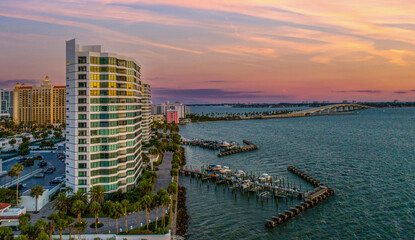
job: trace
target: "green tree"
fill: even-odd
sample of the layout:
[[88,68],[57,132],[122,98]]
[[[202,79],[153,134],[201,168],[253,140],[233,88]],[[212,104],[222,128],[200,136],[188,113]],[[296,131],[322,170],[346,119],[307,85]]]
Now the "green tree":
[[91,202],[96,201],[101,204],[105,203],[104,202],[104,199],[106,195],[106,191],[107,191],[105,187],[101,185],[95,185],[90,189],[89,193],[91,200]]
[[134,208],[137,212],[138,220],[138,228],[140,228],[140,211],[143,210],[143,206],[141,200],[138,201],[134,203]]
[[39,212],[38,211],[38,200],[39,196],[42,196],[44,190],[42,186],[37,185],[35,186],[31,189],[30,196],[36,200],[35,207],[36,205],[35,209],[35,213]]
[[142,205],[143,207],[146,211],[146,215],[147,231],[149,228],[149,211],[151,208],[152,200],[150,196],[149,195],[145,195],[142,199]]
[[71,208],[71,212],[76,215],[77,215],[77,222],[80,223],[81,223],[81,217],[82,213],[86,210],[87,206],[82,200],[76,200],[73,204]]
[[16,139],[12,138],[14,139],[9,140],[9,143],[12,147],[14,150],[14,146],[16,143],[17,142]]
[[125,219],[125,223],[126,231],[128,234],[128,228],[127,213],[128,215],[127,209],[130,204],[129,200],[125,199],[123,200],[122,200],[121,204],[123,208],[122,207],[122,212],[123,212]]
[[167,189],[168,195],[169,193],[171,197],[170,198],[170,210],[169,208],[170,216],[170,223],[171,221],[172,215],[173,203],[174,195],[176,194],[177,190],[177,186],[176,182],[171,182],[168,187]]
[[122,217],[123,215],[123,207],[120,202],[115,202],[111,210],[111,218],[116,220],[116,232],[118,235],[118,219]]
[[24,168],[23,165],[19,164],[15,164],[12,168],[13,171],[15,176],[17,177],[16,190],[16,206],[19,206],[18,199],[18,195],[19,179],[20,175]]
[[68,216],[67,215],[65,219],[66,227],[67,228],[69,229],[69,239],[72,239],[72,228],[75,221],[76,220],[72,217]]
[[0,227],[0,240],[13,240],[14,236],[14,235],[13,231],[11,227]]
[[74,224],[74,226],[79,236],[80,235],[85,231],[85,230],[87,226],[87,222],[83,220],[80,221],[82,222],[78,222]]
[[95,219],[95,231],[96,235],[98,233],[97,229],[98,219],[99,214],[101,211],[101,204],[96,201],[94,201],[90,204],[89,209],[90,213],[94,215]]
[[66,195],[66,193],[62,192],[56,197],[55,203],[53,208],[61,213],[65,215],[67,214],[68,206],[68,199]]
[[103,211],[107,218],[108,222],[108,233],[110,233],[110,220],[114,203],[112,201],[108,201],[104,203],[103,207]]
[[160,205],[160,196],[157,194],[153,194],[152,197],[152,208],[156,210],[156,216],[155,229],[157,229],[158,214],[158,210]]
[[60,218],[56,220],[55,225],[55,230],[59,231],[60,236],[60,240],[62,240],[62,234],[65,229],[66,229],[67,225],[65,219]]
[[25,167],[30,167],[30,171],[32,172],[32,165],[33,167],[35,162],[33,158],[28,158],[24,163]]
[[19,235],[16,239],[15,237],[14,240],[28,240],[27,236],[25,235],[21,235],[23,234]]
[[158,194],[160,199],[160,203],[162,207],[162,218],[163,228],[165,228],[165,207],[169,205],[170,203],[170,197],[168,195],[167,191],[161,188],[157,193]]

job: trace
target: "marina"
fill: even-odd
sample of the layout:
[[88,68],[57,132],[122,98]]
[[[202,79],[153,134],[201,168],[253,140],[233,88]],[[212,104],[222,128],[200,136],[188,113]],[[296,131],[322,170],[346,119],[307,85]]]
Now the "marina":
[[216,156],[221,157],[244,152],[252,151],[258,149],[258,146],[254,144],[247,140],[245,140],[241,141],[247,146],[240,145],[234,142],[221,141],[217,140],[212,140],[196,139],[194,138],[190,140],[191,139],[181,139],[181,144],[184,145],[198,146],[204,148],[215,150],[220,150],[220,152]]
[[247,192],[249,197],[250,192],[262,200],[272,198],[288,198],[292,199],[295,198],[303,200],[300,204],[290,208],[277,216],[273,216],[271,220],[266,220],[265,227],[270,228],[274,227],[290,219],[304,211],[319,203],[328,197],[334,195],[334,189],[324,186],[324,184],[292,166],[288,166],[287,170],[299,176],[315,186],[313,190],[305,192],[301,190],[301,184],[298,189],[295,184],[284,178],[272,177],[266,173],[258,174],[248,174],[242,170],[231,170],[228,166],[214,165],[202,166],[201,169],[185,168],[179,172],[184,175],[201,179],[201,182],[215,182],[215,186],[221,184],[226,184],[227,188],[231,189],[232,193],[236,191]]
[[271,220],[266,220],[265,227],[270,228],[277,226],[277,225],[286,221],[317,204],[329,197],[334,195],[334,189],[324,186],[324,184],[292,166],[287,166],[287,170],[292,172],[312,184],[316,187],[313,191],[307,192],[304,197],[305,201],[302,202],[294,207],[293,207],[288,210],[284,211],[284,213],[279,213],[278,216],[273,216]]

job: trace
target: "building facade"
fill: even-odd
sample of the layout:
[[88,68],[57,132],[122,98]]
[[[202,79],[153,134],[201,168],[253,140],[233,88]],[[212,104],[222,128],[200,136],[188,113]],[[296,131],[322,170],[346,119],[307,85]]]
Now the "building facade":
[[141,88],[142,90],[142,138],[144,143],[148,143],[150,141],[151,135],[151,124],[152,120],[151,115],[151,92],[150,85],[148,84],[142,84]]
[[166,102],[159,105],[154,104],[151,106],[151,110],[153,115],[162,114],[166,116],[168,110],[176,110],[178,113],[178,117],[179,119],[186,118],[187,115],[190,114],[190,108],[187,106],[179,102],[176,102],[173,104],[168,101],[166,101]]
[[67,118],[66,167],[67,185],[75,191],[79,190],[86,192],[94,185],[103,185],[109,193],[120,190],[125,191],[135,187],[142,170],[141,148],[142,140],[142,123],[140,66],[131,58],[113,53],[104,52],[101,46],[97,45],[91,46],[83,46],[76,44],[75,39],[66,42],[66,60],[67,108]]
[[49,82],[49,78],[47,76],[40,86],[29,86],[17,84],[16,85],[13,91],[13,121],[20,123],[47,124],[65,124],[65,110],[66,104],[65,100],[66,86],[54,86]]
[[13,90],[8,90],[0,89],[0,99],[1,103],[0,108],[0,117],[3,118],[7,118],[12,117],[13,111]]
[[168,110],[166,115],[167,123],[171,123],[174,122],[178,124],[179,122],[178,111],[176,110]]

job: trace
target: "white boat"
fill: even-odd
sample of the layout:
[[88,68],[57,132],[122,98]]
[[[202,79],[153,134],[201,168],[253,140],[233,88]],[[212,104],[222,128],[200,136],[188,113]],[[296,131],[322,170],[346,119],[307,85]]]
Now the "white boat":
[[245,176],[245,172],[241,170],[239,170],[235,173],[235,177],[239,178]]

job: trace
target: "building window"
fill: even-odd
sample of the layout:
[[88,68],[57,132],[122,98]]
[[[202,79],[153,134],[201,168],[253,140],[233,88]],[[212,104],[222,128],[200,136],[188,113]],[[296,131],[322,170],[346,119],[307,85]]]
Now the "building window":
[[79,82],[78,85],[78,87],[82,88],[87,87],[87,86],[86,82]]
[[87,185],[87,180],[85,179],[79,179],[78,181],[78,185]]
[[79,72],[86,72],[87,70],[87,66],[79,66],[78,69]]
[[87,95],[87,91],[85,90],[79,90],[78,93],[78,95],[82,96],[86,96]]
[[87,152],[87,147],[78,147],[78,152]]
[[78,173],[78,177],[86,177],[87,176],[87,172],[85,171],[79,171]]
[[87,127],[87,123],[81,122],[78,123],[78,128],[86,128]]
[[78,112],[86,112],[87,111],[87,107],[85,106],[79,106],[78,108]]
[[85,114],[79,114],[78,116],[78,120],[86,120],[87,119],[87,115]]
[[87,139],[78,139],[78,144],[87,144]]
[[87,164],[85,163],[79,163],[78,166],[79,169],[86,169],[87,168]]
[[84,80],[82,79],[87,79],[86,76],[88,75],[84,74],[78,74],[78,79]]
[[78,160],[87,160],[87,156],[85,155],[78,155]]
[[87,131],[85,130],[79,130],[78,132],[78,136],[87,136]]
[[78,101],[79,105],[80,104],[86,103],[86,98],[79,98]]
[[78,62],[79,64],[83,64],[87,63],[86,60],[87,62],[87,57],[85,56],[81,57],[78,57]]

